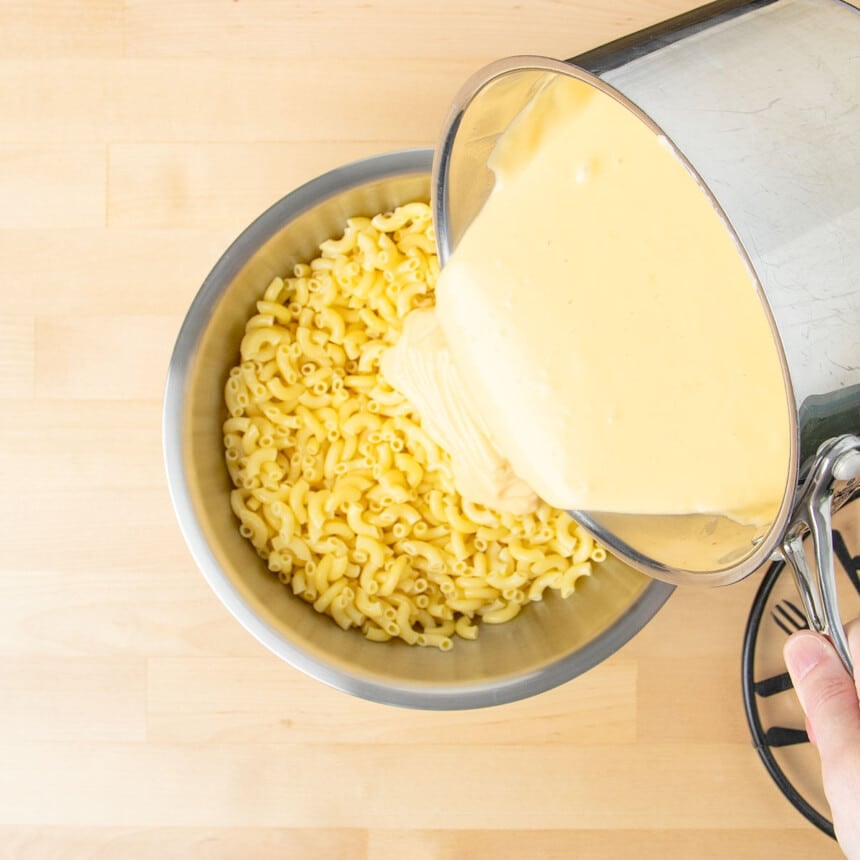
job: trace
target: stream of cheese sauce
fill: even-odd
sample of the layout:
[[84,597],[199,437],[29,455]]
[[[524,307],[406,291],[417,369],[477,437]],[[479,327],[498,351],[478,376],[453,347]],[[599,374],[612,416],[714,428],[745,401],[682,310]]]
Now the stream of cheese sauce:
[[637,514],[722,514],[741,522],[769,523],[775,516],[786,488],[789,460],[789,404],[778,351],[753,278],[727,227],[703,189],[662,138],[619,102],[582,81],[559,77],[540,92],[496,144],[490,164],[495,176],[495,187],[440,274],[434,308],[413,311],[398,343],[383,357],[382,374],[414,403],[429,431],[451,455],[456,484],[464,498],[521,514],[534,508],[539,497],[560,509]]

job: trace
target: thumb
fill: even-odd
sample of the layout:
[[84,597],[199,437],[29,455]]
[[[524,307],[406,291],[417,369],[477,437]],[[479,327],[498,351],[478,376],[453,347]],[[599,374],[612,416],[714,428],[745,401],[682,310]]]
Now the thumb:
[[860,747],[860,706],[854,680],[849,675],[832,645],[825,637],[810,631],[802,631],[791,636],[785,646],[784,655],[787,666],[819,751],[824,770],[838,770],[848,751],[856,752]]

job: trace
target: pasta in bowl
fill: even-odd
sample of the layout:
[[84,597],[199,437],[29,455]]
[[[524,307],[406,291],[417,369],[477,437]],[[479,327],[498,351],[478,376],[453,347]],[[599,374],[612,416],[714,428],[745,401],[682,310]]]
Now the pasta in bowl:
[[592,562],[604,561],[607,553],[565,512],[541,503],[533,514],[496,511],[462,498],[456,491],[450,456],[440,447],[408,400],[391,386],[381,371],[384,356],[398,341],[407,315],[432,304],[438,267],[428,203],[413,200],[387,213],[349,218],[343,235],[324,241],[310,263],[297,263],[288,278],[273,278],[246,324],[239,350],[241,360],[230,370],[224,392],[229,415],[224,425],[226,461],[234,487],[229,498],[243,535],[290,590],[345,629],[358,628],[373,642],[398,638],[408,644],[451,650],[454,638],[476,639],[481,624],[510,622],[526,603],[540,601],[548,589],[569,598],[578,579],[592,573]]
[[[409,309],[431,303],[435,261],[428,207],[431,150],[411,150],[364,160],[313,180],[265,212],[233,244],[204,283],[182,327],[170,367],[164,413],[165,455],[171,494],[185,538],[210,585],[240,622],[277,655],[328,684],[377,701],[427,708],[462,708],[501,703],[530,695],[570,679],[609,656],[655,614],[672,590],[609,558],[564,513],[542,506],[534,517],[516,520],[462,501],[453,490],[444,456],[422,429],[409,404],[378,375],[379,354],[397,339],[400,322]],[[601,560],[599,576],[588,577],[592,557]]]

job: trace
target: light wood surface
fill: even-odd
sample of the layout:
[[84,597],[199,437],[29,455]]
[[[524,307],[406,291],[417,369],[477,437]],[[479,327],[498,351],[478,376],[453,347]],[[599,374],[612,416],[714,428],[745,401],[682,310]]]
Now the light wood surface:
[[209,591],[184,546],[170,506],[161,462],[160,401],[168,358],[181,318],[206,273],[235,234],[286,191],[323,170],[371,152],[433,142],[452,95],[470,71],[501,55],[530,52],[565,57],[696,5],[690,0],[526,0],[522,2],[381,0],[0,0],[0,458],[5,486],[0,501],[0,857],[74,858],[499,858],[837,858],[837,848],[801,819],[771,784],[752,749],[743,716],[739,680],[741,635],[757,579],[719,592],[679,592],[643,634],[593,672],[532,700],[478,712],[433,714],[397,710],[356,700],[312,681],[273,657],[245,633]]

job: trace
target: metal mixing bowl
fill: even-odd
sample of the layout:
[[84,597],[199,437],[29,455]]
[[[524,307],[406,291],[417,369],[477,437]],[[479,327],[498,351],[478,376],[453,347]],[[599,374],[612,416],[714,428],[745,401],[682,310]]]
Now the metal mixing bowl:
[[504,703],[539,693],[571,679],[598,664],[626,642],[653,617],[671,593],[673,587],[650,579],[611,557],[565,601],[553,594],[542,602],[528,605],[514,621],[498,626],[484,625],[476,642],[456,640],[452,652],[411,647],[399,642],[370,643],[357,631],[345,631],[294,596],[268,570],[249,543],[240,536],[229,503],[230,482],[223,459],[222,424],[227,414],[222,397],[228,370],[236,363],[244,324],[271,278],[314,256],[320,242],[341,232],[348,217],[383,212],[408,201],[429,198],[432,150],[416,149],[367,158],[318,177],[282,199],[257,219],[236,239],[208,276],[192,304],[178,336],[170,364],[164,405],[163,434],[168,483],[182,532],[197,563],[213,590],[238,621],[266,647],[295,667],[332,686],[377,702],[431,709],[471,708]]

